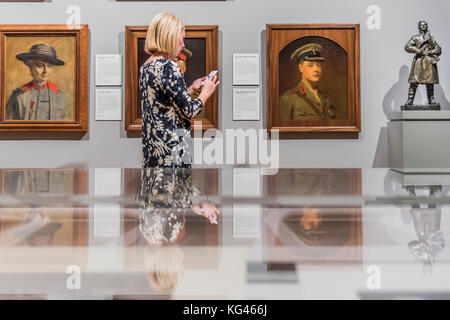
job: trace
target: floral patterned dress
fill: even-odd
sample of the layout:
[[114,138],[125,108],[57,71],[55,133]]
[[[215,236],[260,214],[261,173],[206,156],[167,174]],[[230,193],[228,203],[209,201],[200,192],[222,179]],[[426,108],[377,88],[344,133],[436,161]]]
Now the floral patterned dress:
[[140,69],[139,87],[141,102],[142,122],[143,167],[190,167],[191,159],[189,150],[190,132],[190,120],[202,111],[203,104],[200,99],[191,99],[181,69],[174,61],[163,59],[157,59],[143,65]]

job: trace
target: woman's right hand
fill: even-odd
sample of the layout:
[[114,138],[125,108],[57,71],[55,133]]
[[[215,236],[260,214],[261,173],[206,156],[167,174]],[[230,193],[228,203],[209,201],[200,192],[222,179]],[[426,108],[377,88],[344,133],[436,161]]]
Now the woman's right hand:
[[202,100],[204,106],[206,102],[211,96],[215,91],[220,82],[221,81],[218,81],[217,75],[215,75],[211,78],[207,78],[203,86],[200,94],[198,98]]
[[208,203],[204,203],[200,205],[192,205],[191,207],[193,211],[195,214],[203,216],[209,220],[211,224],[217,224],[217,222],[220,212],[218,208],[213,204]]

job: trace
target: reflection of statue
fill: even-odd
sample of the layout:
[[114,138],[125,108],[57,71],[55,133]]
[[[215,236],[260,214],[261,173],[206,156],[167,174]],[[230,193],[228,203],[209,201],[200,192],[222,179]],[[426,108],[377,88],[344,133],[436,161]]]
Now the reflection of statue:
[[425,84],[427,88],[428,105],[426,109],[440,109],[439,104],[435,101],[434,92],[434,84],[438,84],[439,82],[437,63],[441,54],[441,48],[430,34],[427,22],[421,20],[418,25],[419,30],[419,34],[412,37],[404,47],[407,52],[415,54],[412,64],[410,75],[408,81],[411,84],[408,92],[408,99],[405,105],[405,109],[418,109],[413,107],[412,108],[417,88],[419,84]]
[[424,263],[424,269],[426,273],[430,273],[433,262],[434,263],[437,256],[445,246],[445,238],[443,234],[440,230],[441,210],[439,209],[411,209],[411,213],[414,223],[416,234],[419,239],[409,242],[408,247],[416,258]]
[[[418,240],[411,241],[408,245],[409,249],[416,258],[424,264],[424,273],[431,273],[432,264],[434,263],[437,256],[445,246],[445,238],[443,234],[440,230],[441,213],[441,209],[435,207],[437,205],[432,203],[427,205],[427,208],[421,208],[419,204],[414,204],[410,212],[413,220],[416,233]],[[433,197],[438,192],[442,190],[442,186],[422,186],[420,187],[410,186],[406,188],[411,196],[416,196],[416,189],[429,190],[429,197]]]
[[147,242],[148,246],[145,252],[145,266],[149,283],[157,291],[166,293],[172,291],[182,278],[184,269],[183,262],[183,253],[177,245],[186,235],[185,225],[186,221],[185,216],[193,213],[205,217],[212,223],[217,223],[219,211],[214,204],[204,203],[196,205],[192,204],[192,197],[199,194],[198,190],[192,183],[191,168],[150,168],[143,171],[140,194],[140,199],[143,203],[138,212],[139,220],[139,230]]

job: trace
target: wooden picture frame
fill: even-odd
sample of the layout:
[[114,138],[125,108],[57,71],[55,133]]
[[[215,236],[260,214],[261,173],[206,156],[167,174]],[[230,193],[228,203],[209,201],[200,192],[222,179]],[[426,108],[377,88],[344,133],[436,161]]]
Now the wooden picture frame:
[[[137,137],[141,136],[142,119],[140,115],[139,90],[138,86],[139,68],[139,60],[144,60],[138,56],[140,52],[142,54],[148,26],[126,26],[125,40],[126,44],[126,51],[125,55],[126,63],[125,95],[126,95],[125,120],[125,129],[129,137]],[[201,67],[205,76],[214,70],[218,70],[218,25],[209,25],[207,26],[186,26],[186,33],[185,42],[186,48],[189,48],[189,41],[197,39],[204,44],[204,66]],[[192,130],[195,130],[194,121],[202,120],[202,130],[203,132],[209,129],[218,129],[218,107],[219,105],[218,92],[216,91],[207,102],[205,106],[204,117],[200,118],[198,116],[191,120]]]
[[[89,32],[88,25],[64,25],[0,25],[0,64],[1,68],[0,117],[0,134],[4,137],[17,135],[31,139],[36,139],[48,137],[55,139],[80,139],[88,130],[89,98]],[[51,68],[42,75],[36,75],[31,72],[30,61],[47,61]],[[33,91],[46,90],[47,99],[38,96]],[[40,90],[36,79],[46,79]]]
[[[267,44],[267,129],[269,133],[278,129],[281,138],[358,138],[361,129],[360,100],[360,29],[359,24],[268,24],[266,36]],[[308,78],[307,70],[301,69],[301,65],[306,59],[309,65],[319,65],[321,69],[306,84],[302,81]]]

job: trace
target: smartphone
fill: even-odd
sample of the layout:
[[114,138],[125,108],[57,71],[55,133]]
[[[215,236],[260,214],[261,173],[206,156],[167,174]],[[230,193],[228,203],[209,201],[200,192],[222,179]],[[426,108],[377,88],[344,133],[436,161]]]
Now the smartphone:
[[[217,70],[212,70],[214,71],[211,71],[207,78],[211,78],[215,76],[218,72]],[[202,83],[201,85],[203,86],[204,85],[206,78]]]

